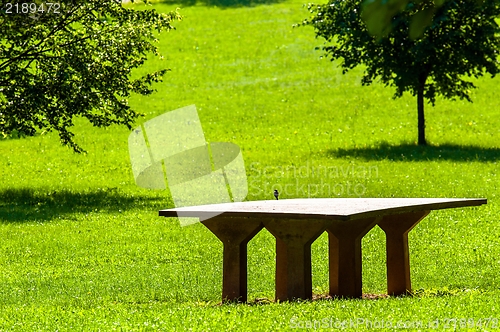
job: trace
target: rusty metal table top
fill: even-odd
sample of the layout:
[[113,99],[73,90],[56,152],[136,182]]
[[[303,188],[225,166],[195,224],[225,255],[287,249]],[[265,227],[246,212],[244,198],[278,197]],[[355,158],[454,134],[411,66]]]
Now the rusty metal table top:
[[162,210],[158,211],[160,216],[171,217],[198,217],[202,219],[209,218],[213,216],[228,217],[251,217],[297,219],[304,218],[344,220],[351,220],[402,213],[472,206],[477,206],[488,203],[486,199],[482,198],[470,199],[448,198],[315,198],[311,199],[294,199],[272,200],[253,201],[217,204],[193,206]]

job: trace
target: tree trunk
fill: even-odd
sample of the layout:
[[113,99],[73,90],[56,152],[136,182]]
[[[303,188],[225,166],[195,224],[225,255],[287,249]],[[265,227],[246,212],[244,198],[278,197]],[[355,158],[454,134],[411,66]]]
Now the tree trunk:
[[425,137],[425,128],[424,105],[424,93],[425,83],[427,78],[427,74],[422,74],[419,78],[419,85],[417,93],[417,97],[418,119],[418,145],[427,145]]

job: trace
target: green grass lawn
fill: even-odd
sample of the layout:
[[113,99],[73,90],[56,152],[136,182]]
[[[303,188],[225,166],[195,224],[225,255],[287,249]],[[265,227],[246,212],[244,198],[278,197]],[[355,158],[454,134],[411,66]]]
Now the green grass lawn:
[[[127,150],[128,130],[121,128],[95,129],[82,121],[75,129],[78,142],[89,152],[78,156],[60,145],[56,134],[0,141],[0,331],[73,330],[189,330],[200,331],[241,330],[264,331],[302,327],[336,327],[354,330],[382,327],[393,322],[406,322],[407,326],[423,330],[437,323],[440,328],[491,330],[494,322],[500,329],[500,231],[499,218],[500,103],[496,93],[500,79],[482,78],[472,96],[474,103],[438,99],[436,107],[426,106],[428,148],[415,146],[417,135],[416,100],[409,95],[393,101],[393,90],[379,85],[361,87],[361,68],[345,75],[316,48],[322,45],[309,27],[291,27],[309,15],[300,1],[294,0],[263,4],[251,1],[239,6],[227,2],[157,3],[157,9],[167,11],[180,7],[185,20],[176,24],[177,30],[161,35],[162,60],[151,58],[143,72],[165,67],[172,68],[153,96],[131,98],[131,105],[146,115],[139,123],[182,106],[196,104],[207,141],[236,143],[242,150],[249,183],[248,200],[273,199],[272,190],[278,186],[292,188],[282,193],[282,198],[331,197],[488,197],[488,206],[432,212],[410,234],[411,269],[414,297],[307,301],[292,303],[274,303],[274,238],[263,230],[249,244],[249,304],[220,304],[222,244],[200,224],[182,228],[176,219],[157,217],[157,210],[174,206],[167,193],[138,188],[134,182]],[[384,233],[376,227],[363,240],[363,293],[383,294],[386,290]],[[320,294],[328,291],[327,238],[324,233],[313,245],[313,292]],[[312,170],[338,170],[320,176]],[[475,326],[492,317],[487,328]]]

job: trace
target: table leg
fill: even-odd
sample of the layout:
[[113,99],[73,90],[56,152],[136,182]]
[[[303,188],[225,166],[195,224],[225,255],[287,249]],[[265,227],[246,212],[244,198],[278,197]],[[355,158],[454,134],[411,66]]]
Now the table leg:
[[260,220],[244,218],[221,218],[215,217],[202,222],[211,232],[215,234],[223,244],[223,274],[222,301],[247,301],[247,244],[263,227]]
[[311,245],[324,231],[329,223],[327,220],[285,220],[273,219],[275,220],[264,221],[264,226],[276,239],[276,300],[285,301],[296,299],[312,299],[311,253]]
[[415,227],[417,223],[430,213],[430,211],[421,211],[417,212],[408,213],[384,216],[378,224],[381,229],[386,233],[386,254],[387,276],[388,294],[393,295],[400,295],[405,294],[411,291],[411,284],[409,258],[408,235],[409,231]]
[[368,231],[374,227],[380,218],[372,218],[362,219],[347,221],[341,221],[335,220],[327,229],[329,236],[329,270],[330,292],[330,296],[351,297],[362,297],[362,264],[361,241],[363,237]]

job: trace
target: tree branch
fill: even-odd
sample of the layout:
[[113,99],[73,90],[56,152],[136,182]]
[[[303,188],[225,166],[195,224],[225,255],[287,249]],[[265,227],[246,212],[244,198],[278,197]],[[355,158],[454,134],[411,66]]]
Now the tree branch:
[[[76,22],[87,14],[81,14],[83,15],[73,18],[72,20],[66,21],[72,15],[83,5],[76,6],[64,16],[62,20],[42,39],[36,44],[30,47],[16,56],[15,57],[7,58],[10,59],[0,64],[0,71],[7,67],[12,63],[21,59],[28,56],[38,55],[46,51],[37,52],[32,54],[28,54],[28,52],[39,47],[40,45],[44,43],[57,32],[65,28],[71,24]],[[93,7],[95,8],[89,9],[89,12],[92,12],[97,7]],[[21,47],[22,49],[26,44]],[[27,43],[29,40],[27,37]],[[62,45],[56,45],[59,47]]]

